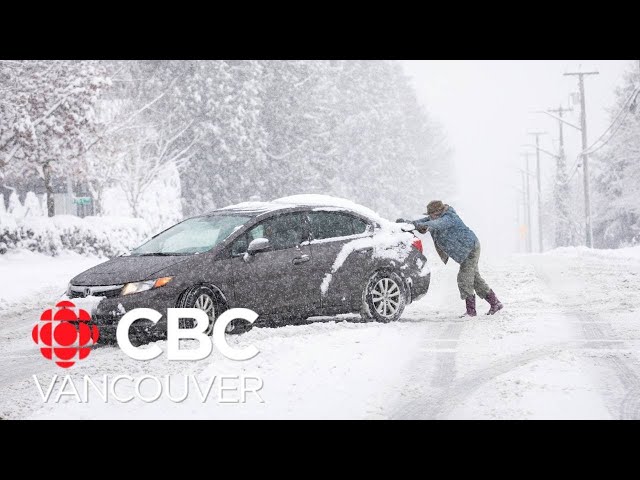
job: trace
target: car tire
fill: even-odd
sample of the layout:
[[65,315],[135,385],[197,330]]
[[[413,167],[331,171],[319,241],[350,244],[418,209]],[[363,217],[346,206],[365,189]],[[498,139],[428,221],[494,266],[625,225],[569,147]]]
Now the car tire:
[[384,270],[379,271],[372,275],[364,288],[363,293],[361,313],[362,318],[366,321],[375,321],[383,323],[387,323],[398,320],[402,314],[407,302],[407,293],[405,283],[400,275],[392,271]]
[[[209,317],[209,327],[207,331],[207,335],[212,335],[214,324],[219,315],[227,309],[226,305],[221,301],[219,297],[212,288],[205,285],[198,285],[189,289],[182,294],[178,302],[178,308],[198,308],[205,311]],[[252,326],[245,321],[232,321],[229,325],[226,332],[228,334],[238,334],[248,331]],[[180,324],[181,328],[190,328],[193,326],[182,323],[187,319],[182,320]]]
[[138,347],[149,343],[152,341],[151,338],[143,333],[135,331],[134,329],[130,329],[129,336],[129,340],[133,347]]

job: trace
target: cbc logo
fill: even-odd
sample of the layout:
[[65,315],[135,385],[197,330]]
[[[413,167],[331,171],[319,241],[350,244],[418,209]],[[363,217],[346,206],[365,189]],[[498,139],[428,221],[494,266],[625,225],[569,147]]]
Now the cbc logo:
[[74,365],[76,361],[86,358],[90,353],[91,347],[97,343],[99,336],[99,331],[97,325],[91,323],[91,316],[86,310],[78,309],[71,301],[62,301],[56,304],[55,309],[48,309],[43,312],[38,323],[33,327],[32,336],[34,342],[40,346],[40,351],[45,358],[54,361],[59,367],[68,368]]
[[[212,332],[208,333],[210,320],[206,312],[197,308],[167,308],[166,340],[168,360],[202,360],[212,352],[214,345],[226,357],[232,360],[249,360],[260,352],[253,344],[240,349],[228,344],[225,336],[228,325],[234,320],[243,320],[251,324],[258,318],[258,314],[250,309],[242,308],[232,308],[222,313],[215,321]],[[55,309],[48,309],[43,312],[38,323],[33,327],[32,334],[33,341],[39,346],[43,357],[53,361],[62,368],[68,368],[89,355],[92,347],[98,343],[99,333],[97,325],[93,324],[89,313],[85,310],[78,308],[71,302],[65,300],[56,304]],[[147,308],[137,308],[125,313],[119,321],[116,330],[116,340],[121,350],[134,360],[149,361],[159,356],[164,352],[159,346],[153,344],[144,348],[132,345],[129,336],[129,329],[134,322],[141,319],[146,319],[156,324],[162,316],[160,312]],[[195,319],[194,328],[180,328],[180,319]],[[193,348],[180,348],[180,340],[190,340],[197,346]]]

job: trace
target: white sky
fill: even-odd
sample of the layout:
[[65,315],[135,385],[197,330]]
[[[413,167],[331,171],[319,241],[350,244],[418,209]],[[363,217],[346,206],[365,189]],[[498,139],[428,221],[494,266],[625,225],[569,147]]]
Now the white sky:
[[[600,75],[585,77],[588,143],[595,141],[611,121],[607,110],[613,104],[615,87],[620,84],[625,69],[638,68],[636,60],[576,61],[571,60],[537,61],[440,61],[403,61],[405,70],[414,80],[419,98],[432,116],[444,126],[453,150],[458,182],[458,198],[441,199],[455,206],[467,224],[477,232],[485,251],[493,253],[515,251],[517,247],[516,200],[518,193],[512,186],[521,186],[520,174],[516,168],[524,166],[524,158],[519,155],[534,138],[526,134],[530,131],[546,131],[550,134],[541,138],[541,148],[557,152],[558,125],[556,120],[543,114],[529,113],[535,110],[571,106],[575,110],[566,118],[578,125],[580,106],[569,104],[569,93],[578,91],[578,78],[562,76],[563,72],[598,70]],[[573,164],[580,147],[580,132],[567,127],[564,131],[568,170]],[[555,172],[554,159],[543,155],[541,161],[543,190]],[[535,224],[535,197],[532,193],[532,216]],[[581,181],[581,169],[572,181]],[[531,157],[531,170],[535,169],[535,158]],[[535,192],[535,181],[530,186]],[[534,247],[537,242],[534,229]]]

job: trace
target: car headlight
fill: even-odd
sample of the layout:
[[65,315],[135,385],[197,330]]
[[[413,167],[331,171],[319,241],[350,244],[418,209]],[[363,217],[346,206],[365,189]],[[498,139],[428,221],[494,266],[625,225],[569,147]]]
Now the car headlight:
[[138,282],[127,283],[122,290],[121,295],[126,295],[145,291],[161,287],[165,285],[171,281],[173,277],[162,277],[157,279]]

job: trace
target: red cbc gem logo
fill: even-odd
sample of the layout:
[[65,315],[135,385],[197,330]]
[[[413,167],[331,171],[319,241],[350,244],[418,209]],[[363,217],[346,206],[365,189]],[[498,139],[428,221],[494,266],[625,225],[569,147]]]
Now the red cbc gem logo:
[[91,319],[90,315],[85,309],[78,309],[76,314],[76,306],[71,301],[62,301],[56,304],[56,309],[48,309],[43,312],[38,323],[33,327],[32,336],[34,342],[40,346],[40,351],[44,357],[55,362],[59,367],[68,368],[74,365],[76,361],[86,358],[89,354],[92,346],[98,342],[99,332],[97,325],[90,323]]

